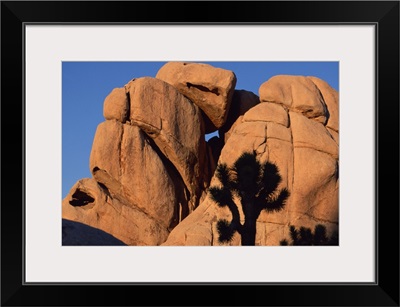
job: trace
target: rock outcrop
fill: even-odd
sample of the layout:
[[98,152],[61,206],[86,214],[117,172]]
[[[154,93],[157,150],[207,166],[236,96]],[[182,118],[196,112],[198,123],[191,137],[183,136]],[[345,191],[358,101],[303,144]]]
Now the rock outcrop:
[[162,66],[155,77],[166,82],[178,89],[183,95],[187,97],[203,111],[205,115],[206,129],[206,134],[215,131],[225,123],[232,99],[236,83],[236,75],[231,71],[214,67],[207,64],[184,62],[170,62]]
[[[289,189],[291,195],[285,207],[281,212],[273,213],[262,212],[257,222],[256,245],[279,245],[281,240],[290,238],[289,225],[311,228],[318,224],[324,225],[330,235],[338,230],[339,220],[338,210],[339,164],[339,151],[337,142],[326,125],[329,121],[330,109],[326,104],[320,91],[314,83],[327,84],[316,78],[278,76],[260,86],[260,103],[249,109],[243,116],[239,116],[229,137],[222,150],[219,162],[232,165],[244,151],[256,152],[260,162],[269,161],[277,165],[283,179],[280,187]],[[172,231],[168,239],[163,245],[220,245],[217,240],[216,220],[221,219],[231,219],[229,210],[219,208],[208,196],[201,206]],[[336,107],[338,103],[336,91],[328,87],[324,95],[332,98],[330,106]],[[240,238],[236,235],[229,245],[240,245]],[[212,178],[211,186],[219,184],[217,178]],[[294,91],[285,93],[283,90]]]
[[72,221],[79,222],[97,229],[102,230],[128,245],[158,245],[164,242],[168,238],[169,231],[165,225],[160,221],[160,217],[156,218],[130,202],[122,193],[118,194],[111,194],[107,187],[91,178],[84,178],[77,182],[72,188],[69,195],[64,198],[63,203],[62,212],[63,218]]
[[[221,184],[214,173],[218,163],[233,164],[243,152],[254,152],[260,162],[270,161],[278,167],[282,180],[279,187],[290,190],[290,196],[283,210],[271,213],[262,212],[257,221],[256,245],[279,245],[280,241],[289,238],[289,226],[314,228],[317,224],[325,225],[329,235],[339,229],[338,203],[339,173],[339,109],[338,92],[323,80],[313,77],[277,75],[260,85],[258,95],[248,91],[235,89],[236,75],[232,72],[199,63],[169,62],[161,68],[155,78],[145,77],[134,79],[123,87],[114,89],[105,99],[103,109],[105,121],[99,124],[94,138],[90,160],[90,167],[93,177],[80,180],[72,188],[69,194],[63,201],[63,218],[84,224],[106,232],[127,245],[182,245],[201,246],[222,245],[218,240],[217,220],[232,218],[229,209],[218,207],[207,192],[209,187]],[[205,141],[205,133],[217,130],[220,136]],[[240,236],[236,233],[228,245],[241,245]]]
[[204,136],[204,123],[199,108],[188,99],[181,94],[172,86],[167,83],[157,79],[145,77],[133,80],[126,86],[130,99],[130,117],[131,123],[139,128],[147,134],[154,142],[157,147],[162,153],[173,165],[177,170],[189,191],[191,195],[191,209],[193,210],[197,205],[201,192],[206,186],[204,182],[208,175],[204,173],[206,162],[206,148]]

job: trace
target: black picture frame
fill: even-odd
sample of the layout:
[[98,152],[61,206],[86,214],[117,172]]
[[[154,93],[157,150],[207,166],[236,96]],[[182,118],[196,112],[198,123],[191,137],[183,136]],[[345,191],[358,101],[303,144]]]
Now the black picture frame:
[[[230,2],[204,1],[171,2],[166,1],[1,1],[1,306],[8,306],[399,306],[399,1],[234,1]],[[24,25],[32,22],[45,24],[58,23],[169,23],[186,25],[191,23],[232,24],[352,24],[371,24],[376,26],[376,165],[376,243],[376,283],[362,284],[343,283],[337,284],[236,283],[228,284],[211,283],[95,284],[25,284],[23,275],[24,263],[23,217],[25,180],[24,173],[25,158],[24,147],[25,138],[24,125]]]

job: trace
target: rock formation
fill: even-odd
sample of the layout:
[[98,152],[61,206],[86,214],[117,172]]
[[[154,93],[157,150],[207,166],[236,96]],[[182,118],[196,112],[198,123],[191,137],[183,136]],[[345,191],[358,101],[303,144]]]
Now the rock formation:
[[231,71],[214,67],[207,64],[180,62],[170,62],[162,66],[155,77],[172,85],[180,92],[188,98],[202,110],[205,114],[204,119],[206,123],[206,133],[210,133],[222,127],[226,120],[232,99],[236,83],[236,75]]
[[[236,79],[234,72],[199,63],[169,62],[161,68],[155,78],[145,77],[134,79],[121,88],[114,89],[105,99],[103,109],[105,121],[99,124],[94,138],[90,160],[90,167],[93,178],[85,178],[78,181],[63,200],[62,205],[63,219],[82,223],[105,232],[127,245],[181,245],[204,246],[218,245],[216,225],[217,220],[230,217],[230,210],[216,206],[207,192],[209,187],[220,184],[214,173],[218,163],[225,163],[230,166],[244,152],[255,152],[260,162],[269,161],[277,165],[282,179],[280,187],[290,190],[290,196],[283,210],[275,213],[261,213],[257,221],[256,245],[278,245],[281,240],[289,238],[289,226],[314,228],[318,224],[325,225],[328,234],[337,231],[339,226],[338,201],[339,173],[339,111],[338,92],[323,80],[315,77],[277,75],[260,85],[258,95],[249,91],[235,89]],[[205,133],[217,130],[220,136],[205,141]],[[235,235],[229,245],[241,245],[240,237]]]

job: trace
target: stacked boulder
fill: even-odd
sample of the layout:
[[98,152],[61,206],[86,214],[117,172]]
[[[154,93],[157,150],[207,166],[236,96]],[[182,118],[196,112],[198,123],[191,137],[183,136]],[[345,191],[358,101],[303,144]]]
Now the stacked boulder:
[[[324,225],[329,234],[338,230],[339,144],[338,92],[323,80],[313,77],[278,75],[261,84],[258,95],[248,91],[235,89],[236,77],[234,72],[198,63],[169,62],[160,69],[155,78],[145,77],[132,80],[122,88],[114,89],[104,101],[104,122],[99,125],[94,139],[90,161],[93,178],[86,178],[77,182],[63,202],[63,218],[83,223],[107,232],[128,245],[182,245],[203,246],[220,245],[216,228],[217,219],[231,219],[230,210],[216,206],[207,192],[208,187],[220,184],[214,173],[217,163],[232,165],[243,152],[255,152],[260,162],[270,161],[278,166],[282,180],[280,187],[290,190],[290,196],[283,210],[275,213],[261,213],[257,222],[256,245],[278,245],[281,240],[289,238],[289,225],[312,228],[318,224]],[[206,142],[204,134],[219,130],[219,135]],[[228,245],[240,245],[240,236],[236,235]]]
[[[201,198],[209,183],[212,170],[208,167],[209,151],[204,137],[206,128],[205,121],[214,123],[218,129],[225,121],[236,83],[236,77],[233,72],[202,64],[170,63],[160,70],[157,78],[145,77],[132,80],[123,87],[114,89],[105,99],[103,109],[105,121],[98,125],[94,138],[90,159],[90,168],[93,178],[86,178],[77,182],[63,201],[63,218],[80,222],[105,231],[129,245],[158,245],[164,242],[173,228],[198,207]],[[179,70],[181,78],[173,83],[170,79],[170,65],[174,75]]]

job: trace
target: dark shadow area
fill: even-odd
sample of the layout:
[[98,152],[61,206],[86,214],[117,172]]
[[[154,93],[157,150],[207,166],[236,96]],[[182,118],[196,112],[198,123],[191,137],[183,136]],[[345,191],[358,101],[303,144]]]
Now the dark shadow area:
[[101,230],[82,223],[77,222],[65,219],[62,219],[62,245],[65,246],[126,246],[126,244],[113,236]]
[[289,245],[296,246],[339,246],[339,234],[336,230],[330,237],[327,235],[327,231],[325,225],[317,224],[314,229],[314,231],[311,230],[311,228],[301,227],[298,229],[292,225],[289,227],[290,233],[291,242],[285,239],[280,242],[280,246],[285,246]]
[[186,84],[189,89],[192,87],[193,87],[201,91],[205,92],[209,92],[215,94],[217,96],[219,96],[220,95],[218,90],[217,88],[211,89],[208,88],[204,86],[200,85],[198,85],[187,82]]
[[94,198],[90,196],[90,195],[79,189],[76,189],[75,193],[72,195],[72,199],[68,202],[73,206],[85,206],[89,204],[94,202]]
[[[215,174],[223,187],[213,186],[208,189],[212,200],[220,207],[227,207],[231,211],[232,221],[221,219],[217,221],[218,239],[220,243],[229,243],[233,238],[234,233],[237,232],[241,235],[241,245],[248,246],[254,246],[256,234],[256,221],[260,214],[263,210],[269,213],[273,212],[277,212],[283,209],[290,194],[288,188],[277,189],[282,180],[278,167],[274,164],[268,161],[262,163],[258,160],[255,152],[244,152],[240,156],[234,163],[232,167],[228,167],[225,163],[218,164]],[[235,196],[239,199],[244,217],[244,223],[242,224],[239,210],[234,200]]]

